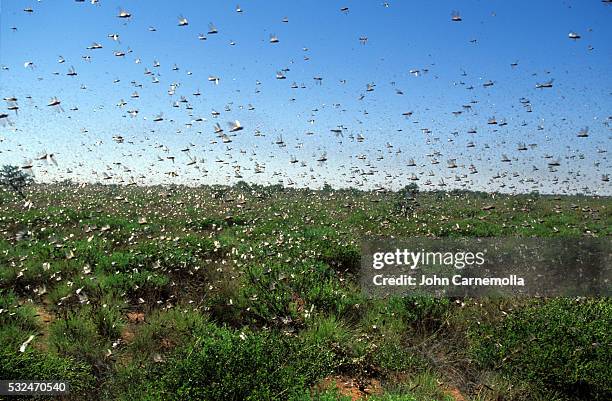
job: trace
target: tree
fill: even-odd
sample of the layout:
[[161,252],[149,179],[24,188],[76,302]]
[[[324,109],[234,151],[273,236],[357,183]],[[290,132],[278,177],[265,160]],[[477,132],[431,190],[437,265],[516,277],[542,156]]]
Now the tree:
[[251,190],[251,186],[246,182],[243,180],[241,180],[234,184],[234,186],[235,188],[243,191],[247,191]]
[[24,172],[23,170],[16,166],[10,165],[4,165],[0,170],[0,186],[14,192],[24,199],[26,199],[24,192],[25,188],[33,183],[33,179],[32,176]]
[[399,190],[396,194],[395,209],[402,215],[406,217],[413,212],[415,207],[419,205],[416,200],[416,197],[419,191],[418,185],[415,183],[410,183]]
[[418,194],[419,190],[418,185],[413,182],[403,187],[399,192],[410,196],[414,197]]

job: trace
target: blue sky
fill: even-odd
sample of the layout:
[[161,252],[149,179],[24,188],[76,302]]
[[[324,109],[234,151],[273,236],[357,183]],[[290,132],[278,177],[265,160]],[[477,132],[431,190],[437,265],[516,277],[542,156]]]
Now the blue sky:
[[[110,183],[132,178],[139,183],[223,183],[236,181],[233,165],[240,165],[244,179],[263,182],[290,182],[319,188],[326,181],[335,186],[402,187],[414,172],[422,186],[430,178],[434,189],[442,179],[450,188],[461,186],[473,189],[512,191],[575,192],[587,187],[593,193],[610,194],[610,187],[600,176],[610,171],[609,151],[611,105],[612,7],[599,1],[390,1],[386,8],[381,1],[340,1],[240,2],[243,13],[235,12],[236,3],[191,1],[124,1],[76,2],[72,0],[14,1],[0,1],[0,92],[3,97],[18,97],[19,113],[8,112],[10,123],[0,126],[0,162],[20,164],[45,152],[55,153],[58,166],[36,162],[33,172],[41,181],[66,178],[95,181],[103,171],[112,176]],[[238,119],[244,127],[227,145],[215,136],[212,125]],[[206,32],[211,21],[220,32],[198,41],[198,34]],[[63,111],[45,106],[54,95],[61,99]],[[171,105],[182,96],[186,97],[193,110]],[[187,166],[186,146],[202,169]],[[128,21],[116,17],[121,7],[133,14]],[[537,148],[518,152],[517,143],[537,144]],[[561,159],[556,172],[548,172],[548,161]],[[554,79],[552,88],[536,89],[535,84]],[[577,138],[576,132],[589,125],[589,138]],[[343,138],[336,138],[330,129],[345,126]],[[265,173],[253,174],[255,162],[266,165]],[[509,124],[503,126],[486,124],[492,116]],[[451,22],[451,11],[458,10],[463,21]],[[276,79],[276,71],[287,68],[285,81]],[[273,143],[280,134],[288,146],[281,148]],[[457,159],[458,169],[448,169],[446,160]],[[187,17],[189,26],[178,27],[178,16]],[[581,34],[579,41],[567,38],[571,30]],[[306,167],[288,162],[292,156],[306,163]],[[269,44],[269,34],[278,34],[279,43]],[[530,100],[531,113],[520,102],[521,97]],[[211,75],[220,77],[219,86],[206,80]],[[165,120],[155,124],[152,119],[162,111]],[[125,112],[138,108],[138,116],[130,119]],[[126,138],[122,145],[111,140],[117,134]],[[350,135],[363,134],[365,142],[351,140]],[[101,44],[103,49],[87,50],[93,41]],[[178,84],[174,96],[167,95],[172,83]],[[328,155],[325,164],[316,161],[324,151]],[[475,165],[479,174],[468,174],[469,164]],[[79,75],[65,76],[72,65]],[[209,114],[213,109],[222,113],[216,120]],[[208,120],[185,125],[199,116]],[[416,77],[409,70],[429,71]],[[115,50],[127,53],[125,57],[115,57]],[[145,68],[159,78],[155,84]],[[373,91],[365,91],[368,83],[376,84]],[[365,46],[359,43],[360,36],[368,37]],[[501,163],[502,153],[513,161]],[[413,157],[418,167],[406,166]],[[175,161],[156,161],[174,155]],[[116,43],[107,35],[120,34]],[[401,115],[406,111],[414,112],[409,119]],[[128,103],[122,108],[116,105],[122,99]],[[254,137],[256,128],[266,136]],[[35,68],[23,68],[31,60]],[[141,97],[130,98],[135,89]],[[495,85],[482,87],[489,79]],[[461,108],[471,103],[471,112]],[[321,86],[312,78],[322,77]],[[66,63],[56,62],[61,54]],[[430,163],[434,156],[441,164]],[[192,96],[198,88],[202,96]],[[464,110],[458,117],[451,112]],[[163,173],[176,172],[175,178]]]

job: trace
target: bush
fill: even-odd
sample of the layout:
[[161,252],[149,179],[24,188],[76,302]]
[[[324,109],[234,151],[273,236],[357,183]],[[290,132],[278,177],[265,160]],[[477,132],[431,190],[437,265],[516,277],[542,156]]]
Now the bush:
[[64,380],[69,382],[71,394],[75,396],[82,395],[93,386],[90,370],[87,366],[70,358],[66,358],[50,353],[45,353],[36,348],[35,343],[40,343],[40,336],[22,352],[19,351],[20,345],[31,335],[39,334],[41,328],[37,318],[35,309],[27,304],[20,305],[14,293],[0,289],[0,310],[5,310],[0,315],[0,379],[4,380],[11,379],[34,380]]
[[334,356],[332,352],[323,348],[317,343],[308,343],[298,339],[268,332],[254,332],[239,333],[226,328],[220,328],[210,325],[206,333],[200,333],[195,343],[179,351],[176,356],[160,369],[161,377],[156,381],[150,381],[148,386],[155,387],[148,390],[152,398],[190,400],[257,400],[286,399],[303,392],[304,387],[331,373]]
[[13,332],[21,332],[27,338],[26,333],[32,333],[38,331],[39,327],[36,317],[36,310],[29,304],[19,304],[18,299],[12,291],[8,290],[0,289],[0,319],[0,341],[5,345],[9,343],[13,344],[19,340],[6,333]]
[[22,198],[25,199],[26,197],[24,193],[25,188],[32,184],[33,180],[32,176],[28,174],[21,169],[17,166],[8,165],[4,165],[0,170],[0,187],[3,187],[17,194]]
[[77,361],[71,358],[65,358],[52,354],[44,353],[33,348],[27,349],[24,353],[5,347],[0,347],[0,379],[7,379],[34,380],[60,380],[68,382],[71,396],[75,399],[86,396],[92,399],[91,391],[94,387],[94,381],[89,367],[85,364]]
[[49,346],[60,355],[65,355],[94,367],[95,373],[99,375],[107,371],[109,367],[104,355],[107,349],[111,349],[111,341],[118,336],[123,322],[116,311],[105,308],[96,308],[86,305],[77,312],[67,314],[64,319],[54,321],[49,328]]
[[344,316],[351,311],[353,306],[362,300],[361,294],[351,290],[350,286],[342,284],[336,272],[321,261],[289,265],[278,264],[265,268],[259,265],[249,266],[247,273],[248,284],[242,290],[241,296],[244,306],[249,310],[251,315],[265,322],[281,317],[289,316],[296,320],[300,320],[312,310],[332,313],[338,316]]
[[610,357],[610,347],[612,343],[612,304],[605,299],[577,301],[564,298],[560,298],[541,303],[535,303],[515,312],[498,325],[488,324],[471,332],[472,350],[478,361],[487,367],[498,368],[512,377],[516,377],[545,388],[557,389],[566,393],[594,400],[612,399],[612,361]]
[[302,230],[302,234],[309,248],[315,250],[319,253],[319,260],[339,271],[347,271],[351,273],[356,273],[359,269],[361,257],[359,248],[355,245],[347,242],[344,234],[331,227],[309,227]]
[[128,346],[137,359],[142,360],[151,360],[154,353],[161,353],[166,348],[185,345],[193,340],[194,333],[200,332],[205,328],[208,323],[208,317],[198,311],[190,310],[184,310],[179,307],[164,311],[156,310],[147,316],[146,323],[136,331],[134,339]]

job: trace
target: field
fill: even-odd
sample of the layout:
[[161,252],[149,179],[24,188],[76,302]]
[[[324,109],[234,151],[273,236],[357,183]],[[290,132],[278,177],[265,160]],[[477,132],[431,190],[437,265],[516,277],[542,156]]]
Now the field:
[[[367,299],[356,282],[361,239],[371,237],[480,237],[503,236],[571,237],[612,235],[611,198],[578,196],[510,195],[463,192],[420,192],[405,204],[396,192],[365,192],[353,190],[314,190],[256,186],[240,183],[232,187],[137,187],[63,184],[35,185],[28,190],[29,208],[19,197],[0,191],[0,378],[65,379],[71,383],[71,399],[176,400],[358,399],[381,400],[603,400],[612,398],[612,302],[608,299],[449,299],[417,298]],[[21,353],[20,348],[33,335]]]

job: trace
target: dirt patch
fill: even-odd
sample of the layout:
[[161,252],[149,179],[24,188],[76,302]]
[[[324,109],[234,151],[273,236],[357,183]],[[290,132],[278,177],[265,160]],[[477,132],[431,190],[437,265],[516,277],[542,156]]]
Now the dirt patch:
[[55,318],[54,316],[41,306],[36,306],[36,315],[40,318],[42,322],[45,326],[51,323]]
[[161,347],[166,350],[174,348],[175,344],[170,338],[163,338],[161,341]]
[[455,388],[451,387],[446,390],[446,395],[450,396],[451,398],[452,396],[455,401],[467,401],[466,399],[457,388]]
[[369,395],[378,395],[382,394],[382,387],[380,383],[377,379],[368,379],[360,380],[346,376],[331,376],[324,379],[315,389],[320,392],[335,388],[339,394],[346,397],[350,397],[352,401],[367,399]]
[[144,312],[138,311],[131,311],[126,314],[127,320],[128,321],[121,333],[121,339],[124,344],[128,344],[133,341],[137,328],[139,324],[145,323],[145,316]]
[[132,327],[129,326],[131,325],[126,325],[122,331],[121,334],[121,338],[123,342],[127,344],[131,342],[134,338],[135,336],[135,332]]
[[144,322],[145,318],[145,317],[144,313],[140,312],[131,312],[127,313],[127,318],[129,322],[135,324]]
[[55,320],[55,316],[45,309],[45,307],[40,305],[35,305],[36,315],[40,320],[42,322],[40,336],[33,345],[41,351],[45,351],[48,349],[48,345],[49,325]]

